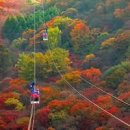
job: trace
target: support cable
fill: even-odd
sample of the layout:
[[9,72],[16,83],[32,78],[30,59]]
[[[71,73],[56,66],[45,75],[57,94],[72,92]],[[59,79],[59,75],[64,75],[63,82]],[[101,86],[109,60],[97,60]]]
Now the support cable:
[[32,125],[32,130],[34,130],[35,120],[35,103],[34,106],[33,114]]
[[99,90],[102,91],[102,92],[107,94],[108,95],[121,102],[128,106],[130,106],[130,104],[117,97],[110,93],[105,91],[105,90],[102,89],[98,87],[94,84],[87,80],[81,76],[80,75],[80,79],[81,79],[85,82],[87,83],[93,87],[94,87]]
[[[110,116],[114,118],[120,122],[128,127],[130,127],[130,124],[127,123],[116,116],[112,114],[106,110],[95,103],[81,93],[75,88],[65,79],[63,75],[58,68],[52,56],[53,63],[55,67],[57,72],[59,73],[60,77],[64,79],[64,80],[67,85],[68,86],[82,97],[82,98],[86,100],[98,108],[103,111]],[[53,55],[51,51],[50,47],[48,44],[48,49],[50,53],[50,57],[51,56]],[[118,99],[118,101],[125,102],[123,101],[122,100],[117,98],[117,96],[116,99]],[[109,93],[109,95],[115,98],[115,97],[115,96],[114,96]],[[44,12],[44,4],[43,6],[43,14]],[[128,105],[130,104],[124,103]],[[88,83],[87,80],[86,82]],[[83,78],[82,79],[83,81]]]
[[[69,87],[80,95],[81,97],[89,102],[104,112],[110,116],[114,118],[120,122],[128,127],[130,127],[130,124],[129,124],[116,116],[112,114],[106,110],[95,103],[81,93],[75,88],[65,79],[63,75],[58,68],[53,58],[54,57],[52,57],[53,63],[55,67],[61,78],[63,78],[68,87]],[[52,55],[52,53],[50,47],[49,48],[50,54]]]
[[32,105],[31,109],[30,120],[29,118],[28,130],[32,129],[31,128],[32,120],[33,116],[33,112],[34,106]]

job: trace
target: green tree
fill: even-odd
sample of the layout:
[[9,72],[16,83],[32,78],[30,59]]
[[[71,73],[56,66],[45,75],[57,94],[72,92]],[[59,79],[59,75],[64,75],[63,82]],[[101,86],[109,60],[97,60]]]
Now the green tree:
[[30,81],[33,80],[34,74],[34,56],[36,60],[36,62],[35,60],[36,70],[36,76],[38,80],[42,80],[49,77],[50,76],[55,76],[59,74],[58,71],[66,72],[69,68],[70,70],[70,62],[69,55],[68,51],[65,50],[60,48],[55,48],[55,49],[47,51],[45,54],[41,53],[25,54],[26,53],[21,54],[16,65],[18,67],[19,71],[19,76],[26,79]]
[[9,39],[12,40],[20,36],[22,32],[29,29],[33,29],[34,27],[34,17],[36,22],[35,24],[36,28],[37,28],[42,25],[44,21],[48,21],[59,14],[59,12],[58,7],[57,9],[54,5],[54,7],[51,7],[46,10],[45,9],[45,13],[43,17],[43,9],[40,9],[42,8],[36,10],[35,14],[33,13],[29,13],[28,15],[22,16],[9,16],[4,25],[3,32],[4,30],[4,36]]
[[32,56],[33,55],[29,55],[24,53],[22,55],[21,53],[17,62],[16,66],[19,70],[19,76],[26,79],[27,80],[32,81],[34,76],[34,69],[33,71],[34,65],[34,60]]
[[4,34],[5,37],[11,40],[13,40],[13,39],[18,37],[19,35],[20,37],[20,33],[24,30],[26,26],[25,27],[26,23],[26,22],[23,16],[9,16],[5,23],[3,28]]
[[52,122],[58,120],[63,120],[67,119],[68,115],[65,111],[58,111],[60,112],[51,113],[50,112],[49,117],[52,121]]
[[12,41],[12,43],[11,47],[14,48],[18,49],[23,50],[26,48],[27,44],[27,42],[25,38],[20,37]]
[[3,78],[7,73],[12,64],[12,62],[9,50],[5,47],[2,45],[0,45],[0,78]]
[[73,29],[71,30],[70,34],[73,48],[74,52],[82,54],[86,53],[87,54],[92,53],[93,49],[94,51],[95,46],[94,41],[95,43],[95,37],[92,35],[95,35],[92,29],[91,31],[89,28],[89,26],[87,26],[84,22],[80,20],[80,21],[75,24]]
[[73,18],[75,18],[77,15],[78,14],[78,10],[74,8],[68,8],[67,10],[62,12],[62,15],[67,16]]
[[114,89],[118,87],[118,86],[123,80],[126,74],[128,74],[130,71],[130,62],[128,61],[124,62],[122,62],[122,63],[113,67],[112,67],[105,72],[104,74],[104,78],[106,82],[108,87],[113,88],[114,88]]
[[58,47],[59,44],[61,40],[61,32],[58,27],[54,27],[56,28],[49,28],[49,32],[48,30],[49,34],[49,45],[51,49]]
[[48,22],[47,21],[47,25],[51,28],[58,27],[59,29],[59,31],[60,29],[62,33],[61,34],[61,41],[62,45],[60,46],[67,48],[67,50],[69,46],[70,48],[70,39],[71,41],[70,36],[70,31],[71,29],[70,24],[72,27],[73,23],[73,20],[71,18],[62,16],[58,16],[54,18]]

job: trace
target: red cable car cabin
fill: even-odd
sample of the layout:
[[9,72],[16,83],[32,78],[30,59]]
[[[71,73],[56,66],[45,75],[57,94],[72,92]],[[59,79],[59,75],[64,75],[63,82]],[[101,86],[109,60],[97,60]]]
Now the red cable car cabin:
[[31,98],[31,104],[39,104],[40,102],[40,95],[37,93],[32,93]]

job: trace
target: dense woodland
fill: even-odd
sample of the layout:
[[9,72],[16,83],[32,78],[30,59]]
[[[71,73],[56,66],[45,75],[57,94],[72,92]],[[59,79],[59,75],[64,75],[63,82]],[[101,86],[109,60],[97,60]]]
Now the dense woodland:
[[[40,90],[40,104],[36,106],[35,123],[35,130],[130,130],[130,13],[130,0],[47,0],[42,3],[41,1],[34,1],[28,0],[27,6],[23,6],[24,4],[16,0],[9,2],[6,0],[0,0],[0,21],[2,25],[0,31],[1,38],[0,43],[0,130],[27,130],[30,114],[31,105],[30,104],[30,94],[29,85],[34,79],[34,67],[36,64],[36,72],[37,86]],[[49,40],[43,42],[42,35],[47,25]],[[117,117],[128,124],[129,126],[126,125],[109,115],[108,112]],[[103,111],[90,102],[91,101],[107,111],[107,112]],[[17,8],[12,13],[13,7]],[[36,49],[34,52],[34,46],[35,45]],[[4,17],[4,24],[2,21]],[[33,60],[35,56],[36,61]]]

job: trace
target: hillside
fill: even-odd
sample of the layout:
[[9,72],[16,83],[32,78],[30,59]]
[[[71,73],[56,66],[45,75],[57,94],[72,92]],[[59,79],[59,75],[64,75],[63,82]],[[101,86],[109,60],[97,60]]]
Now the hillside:
[[[0,38],[3,38],[1,37],[2,35],[2,28],[4,23],[9,15],[13,16],[22,15],[23,15],[24,12],[28,12],[28,9],[29,11],[31,6],[27,2],[26,0],[18,0],[20,1],[16,0],[0,0],[0,22],[1,20],[0,25]],[[32,0],[31,3],[34,3]]]
[[[2,31],[0,35],[5,39],[1,41],[0,50],[0,108],[2,112],[0,114],[0,130],[30,130],[31,128],[34,130],[130,130],[130,46],[130,17],[129,13],[130,9],[130,0],[57,0],[35,1],[22,1],[14,0],[9,2],[1,0],[0,3],[0,9],[4,12],[0,15]],[[41,103],[34,105],[30,103],[34,94]],[[33,85],[29,85],[36,79],[36,87],[38,90],[33,91]],[[45,31],[48,36],[48,40],[44,38]],[[4,42],[8,40],[8,44]]]

